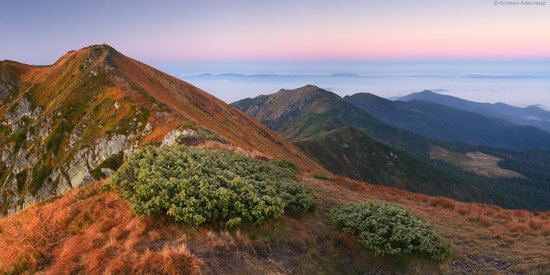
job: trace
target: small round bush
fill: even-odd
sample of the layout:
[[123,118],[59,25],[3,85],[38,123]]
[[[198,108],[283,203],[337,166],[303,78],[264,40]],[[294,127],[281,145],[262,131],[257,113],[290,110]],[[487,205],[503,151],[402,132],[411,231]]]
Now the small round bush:
[[407,209],[394,204],[376,201],[372,201],[366,203],[351,205],[346,205],[335,208],[332,212],[332,219],[335,224],[344,231],[352,233],[357,235],[361,243],[367,248],[372,250],[379,255],[393,255],[401,253],[423,256],[438,261],[446,259],[450,253],[450,248],[434,230],[428,223],[415,215]]
[[306,211],[315,207],[316,201],[308,186],[296,180],[290,172],[267,162],[231,152],[178,145],[173,146],[147,147],[130,155],[112,178],[111,184],[122,191],[122,196],[131,202],[136,213],[142,215],[169,215],[179,222],[191,225],[199,225],[205,223],[219,223],[228,227],[236,226],[244,222],[260,223],[266,220],[279,217],[287,211]]
[[275,159],[277,160],[273,160],[270,162],[276,166],[287,169],[292,172],[294,173],[298,173],[299,171],[299,169],[297,165],[291,161],[282,159]]

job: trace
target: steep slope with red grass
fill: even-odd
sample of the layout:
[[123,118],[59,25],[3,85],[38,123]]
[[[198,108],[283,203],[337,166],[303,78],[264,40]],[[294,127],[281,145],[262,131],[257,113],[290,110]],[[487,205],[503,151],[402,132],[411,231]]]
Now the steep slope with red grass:
[[[253,119],[206,92],[188,83],[171,76],[124,55],[107,45],[97,45],[70,52],[57,61],[53,66],[45,67],[34,67],[31,75],[25,74],[26,78],[33,82],[40,82],[44,77],[62,72],[67,75],[68,66],[82,65],[91,51],[99,51],[100,57],[94,62],[100,62],[101,66],[119,77],[118,81],[113,81],[118,88],[132,95],[132,99],[140,103],[151,104],[151,98],[168,107],[169,111],[177,113],[185,118],[205,127],[236,144],[249,149],[254,149],[272,157],[291,157],[300,164],[310,168],[319,166],[306,157],[296,148],[262,124]],[[147,99],[143,98],[144,94]]]
[[67,53],[51,66],[30,66],[11,61],[0,61],[0,215],[14,213],[32,204],[63,193],[78,186],[96,181],[109,175],[117,168],[124,156],[143,145],[163,142],[166,136],[172,136],[172,140],[184,133],[193,135],[194,140],[212,139],[259,153],[268,158],[285,158],[294,162],[303,169],[321,171],[321,167],[308,158],[298,149],[261,124],[200,89],[123,55],[107,45],[96,45]]
[[291,157],[296,161],[306,166],[315,166],[298,150],[265,126],[241,112],[236,110],[227,104],[202,90],[190,84],[163,73],[138,61],[131,59],[120,54],[114,54],[114,62],[132,83],[136,84],[149,95],[185,117],[201,125],[206,125],[209,129],[233,142],[246,148],[258,150],[273,157]]
[[68,274],[76,272],[83,272],[89,274],[97,274],[107,272],[112,274],[145,273],[150,274],[154,273],[175,274],[179,273],[192,274],[198,273],[202,261],[192,255],[183,242],[178,241],[175,229],[162,220],[155,220],[151,218],[139,218],[134,216],[127,204],[112,193],[97,195],[99,186],[93,185],[72,192],[55,201],[19,214],[0,220],[2,237],[0,241],[0,247],[7,248],[0,253],[0,273],[11,273],[16,274],[27,270],[42,271],[51,274]]

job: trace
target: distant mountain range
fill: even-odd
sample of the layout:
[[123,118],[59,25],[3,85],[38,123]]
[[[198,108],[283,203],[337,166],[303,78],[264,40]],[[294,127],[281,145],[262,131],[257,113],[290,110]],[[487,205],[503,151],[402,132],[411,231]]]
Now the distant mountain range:
[[528,126],[520,126],[501,118],[491,117],[457,109],[444,105],[418,100],[406,101],[392,101],[367,93],[360,93],[344,97],[344,101],[357,106],[376,118],[394,127],[410,131],[423,136],[444,141],[453,141],[513,150],[523,150],[541,149],[546,150],[550,149],[550,134],[534,127]]
[[371,94],[358,94],[343,98],[333,93],[311,85],[293,90],[282,90],[273,94],[244,99],[231,105],[249,114],[294,143],[331,172],[377,183],[429,194],[445,194],[456,199],[491,202],[510,207],[518,206],[539,209],[550,207],[550,202],[544,202],[550,195],[550,187],[545,178],[549,176],[543,163],[550,158],[546,151],[537,151],[537,158],[530,149],[548,150],[550,134],[533,127],[521,126],[499,118],[485,116],[433,103],[418,101],[404,102],[387,100]]
[[232,72],[220,73],[213,73],[205,72],[207,73],[191,74],[178,74],[183,77],[321,77],[359,78],[400,77],[409,77],[416,78],[420,77],[441,78],[471,78],[478,79],[482,78],[489,79],[516,79],[520,78],[533,79],[543,79],[550,78],[550,76],[544,75],[532,75],[510,74],[476,74],[466,73],[462,74],[458,73],[443,73],[439,74],[435,73],[378,73],[362,74],[345,72],[327,73],[236,73]]
[[534,105],[523,108],[517,107],[502,103],[482,103],[474,102],[451,96],[432,92],[432,91],[425,90],[424,91],[397,98],[401,101],[411,101],[416,100],[434,103],[486,116],[505,119],[506,120],[521,125],[533,126],[548,132],[550,132],[550,112]]
[[[312,85],[308,85],[294,90],[281,90],[274,94],[244,99],[231,105],[249,114],[297,145],[331,172],[337,173],[390,186],[402,187],[408,190],[435,195],[445,195],[464,200],[483,201],[494,201],[494,196],[489,191],[448,174],[444,171],[429,163],[429,154],[432,143],[429,139],[402,129],[395,128],[375,118],[361,109],[345,101],[337,95]],[[498,198],[500,203],[514,205],[512,201]],[[399,169],[394,165],[392,161],[398,163]],[[403,174],[400,170],[409,172]]]

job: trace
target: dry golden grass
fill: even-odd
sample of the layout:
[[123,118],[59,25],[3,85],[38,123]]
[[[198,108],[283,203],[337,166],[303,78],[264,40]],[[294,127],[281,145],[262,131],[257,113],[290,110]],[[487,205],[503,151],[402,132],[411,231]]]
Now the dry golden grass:
[[322,167],[308,158],[304,153],[264,125],[213,96],[198,88],[188,83],[159,71],[140,62],[118,53],[113,53],[113,60],[116,65],[124,74],[128,83],[141,88],[146,94],[164,105],[173,112],[199,125],[204,125],[216,134],[241,147],[251,151],[256,150],[275,158],[284,158],[292,160],[303,169],[315,169],[319,171],[325,171]]
[[0,219],[0,273],[17,272],[19,268],[44,272],[48,274],[68,274],[74,272],[80,272],[90,274],[108,273],[113,274],[141,273],[150,274],[156,273],[171,274],[192,274],[200,272],[201,261],[192,255],[185,245],[177,240],[175,229],[167,224],[163,219],[141,218],[134,215],[127,204],[116,195],[111,193],[95,194],[98,186],[91,185],[73,191],[51,203],[33,207],[16,215]]
[[[410,209],[418,215],[433,224],[438,232],[449,240],[455,253],[455,258],[450,261],[467,262],[479,268],[478,272],[485,273],[504,273],[505,270],[498,269],[494,259],[505,262],[510,266],[505,271],[539,274],[550,273],[550,226],[550,211],[539,213],[522,210],[508,210],[495,206],[476,203],[466,203],[444,198],[433,198],[419,194],[415,194],[397,189],[363,183],[337,176],[333,180],[335,184],[331,185],[321,181],[308,180],[319,192],[326,193],[323,197],[330,198],[330,206],[369,199],[376,199],[396,202]],[[454,272],[463,272],[463,270],[456,270],[451,265],[450,270]]]
[[440,160],[454,164],[462,168],[467,171],[483,176],[488,177],[524,177],[519,173],[514,171],[501,168],[498,163],[503,160],[497,157],[480,152],[469,152],[465,154],[450,152],[443,148],[435,145],[430,152],[430,156],[431,158]]
[[[265,272],[318,274],[323,273],[404,272],[418,274],[477,272],[487,274],[498,274],[507,272],[540,273],[549,272],[550,244],[550,212],[536,213],[520,210],[508,210],[488,205],[460,202],[444,198],[435,198],[415,193],[360,182],[337,176],[330,181],[316,179],[309,175],[304,175],[303,180],[311,185],[320,201],[319,209],[307,215],[289,216],[257,226],[247,225],[237,231],[229,232],[213,228],[190,228],[177,225],[165,218],[144,218],[135,216],[127,203],[113,193],[97,193],[97,185],[85,186],[55,200],[0,220],[0,273],[19,270],[40,271],[49,274],[77,272],[86,273],[145,273],[186,274],[199,272],[209,274],[256,274]],[[378,257],[361,247],[353,236],[338,231],[330,221],[330,209],[341,204],[359,202],[372,199],[389,201],[405,206],[430,223],[452,245],[453,255],[449,261],[437,263],[415,258]],[[506,269],[496,264],[495,259],[505,263]]]
[[430,201],[430,205],[436,207],[449,209],[453,210],[455,208],[455,204],[453,200],[447,198],[437,197]]

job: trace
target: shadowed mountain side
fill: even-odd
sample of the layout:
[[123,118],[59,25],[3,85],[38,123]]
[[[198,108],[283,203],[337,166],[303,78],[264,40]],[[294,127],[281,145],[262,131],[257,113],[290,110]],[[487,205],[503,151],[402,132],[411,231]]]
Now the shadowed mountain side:
[[447,95],[439,94],[427,90],[420,92],[414,93],[397,99],[401,101],[410,101],[417,100],[430,102],[466,111],[492,117],[505,119],[516,124],[533,126],[546,131],[546,132],[550,132],[550,111],[547,111],[536,106],[530,106],[523,108],[517,107],[502,103],[478,103]]
[[352,127],[345,127],[325,132],[294,143],[311,157],[333,173],[376,183],[431,195],[444,195],[452,197],[459,197],[467,201],[484,200],[490,201],[492,195],[481,188],[476,188],[464,183],[461,178],[456,178],[440,170],[410,154],[390,147],[380,143],[368,137],[364,132]]
[[367,93],[360,93],[344,97],[345,101],[362,109],[378,119],[394,127],[410,131],[423,136],[444,141],[459,142],[471,144],[478,144],[498,148],[523,151],[535,149],[541,149],[546,150],[550,149],[550,134],[534,127],[517,125],[501,118],[489,117],[429,102],[413,100],[408,102],[398,101],[392,101]]
[[[245,99],[231,105],[249,114],[299,146],[326,168],[334,172],[364,180],[377,179],[376,183],[392,186],[399,186],[409,190],[448,196],[458,199],[485,202],[491,201],[509,207],[517,207],[519,203],[510,197],[491,192],[476,180],[471,182],[463,176],[455,177],[446,170],[439,168],[429,155],[431,148],[437,142],[405,130],[394,128],[380,121],[361,109],[344,101],[338,95],[311,85],[292,90],[282,90],[274,94]],[[392,175],[391,169],[387,168],[388,162],[380,158],[367,158],[373,152],[378,153],[383,148],[391,148],[396,152],[407,152],[401,167],[406,173],[395,170]],[[357,152],[345,150],[333,140],[350,136],[337,131],[330,133],[343,127],[354,127],[353,133],[359,140],[352,144]],[[385,169],[372,169],[365,161],[373,161],[374,167]]]
[[275,94],[259,96],[255,98],[246,98],[231,105],[249,114],[281,135],[291,141],[297,141],[325,131],[344,126],[352,126],[362,130],[369,136],[379,141],[424,157],[428,158],[431,145],[430,140],[410,132],[392,127],[370,115],[361,109],[344,101],[338,95],[312,85],[308,85],[294,90],[281,90]]

